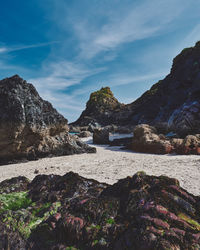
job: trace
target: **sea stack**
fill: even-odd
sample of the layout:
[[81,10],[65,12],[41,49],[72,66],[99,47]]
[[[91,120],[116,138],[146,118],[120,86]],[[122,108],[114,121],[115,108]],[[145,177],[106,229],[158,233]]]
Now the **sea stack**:
[[76,153],[93,152],[96,150],[88,146],[75,139],[74,137],[70,136],[67,121],[63,116],[56,111],[48,101],[44,101],[39,95],[35,88],[32,84],[28,83],[17,75],[4,79],[0,81],[0,163],[8,163],[14,160],[18,160],[25,159],[32,160],[50,155],[67,155]]
[[116,118],[114,114],[119,112],[125,105],[120,103],[114,96],[112,92],[109,87],[102,87],[101,89],[95,92],[91,93],[90,97],[86,105],[86,109],[84,110],[79,118],[76,122],[72,123],[73,126],[87,126],[95,123],[101,125],[99,126],[104,126],[109,125],[113,123],[116,123]]

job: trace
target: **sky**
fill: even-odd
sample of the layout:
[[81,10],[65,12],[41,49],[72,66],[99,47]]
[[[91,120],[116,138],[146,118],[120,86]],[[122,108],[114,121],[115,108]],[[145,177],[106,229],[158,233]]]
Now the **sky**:
[[0,16],[0,79],[17,74],[29,82],[33,83],[41,96],[52,103],[57,110],[71,122],[76,120],[84,109],[91,92],[98,90],[102,87],[109,86],[118,100],[123,103],[131,103],[147,90],[155,83],[169,74],[173,59],[183,48],[193,46],[200,38],[200,0],[94,0],[17,0],[1,1]]

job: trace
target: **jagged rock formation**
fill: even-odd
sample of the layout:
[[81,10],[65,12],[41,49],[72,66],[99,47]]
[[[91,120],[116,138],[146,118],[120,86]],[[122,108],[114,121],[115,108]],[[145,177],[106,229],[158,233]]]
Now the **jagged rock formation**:
[[[173,127],[173,129],[179,132],[182,128],[183,119],[185,125],[183,129],[186,131],[186,134],[192,131],[199,134],[199,127],[197,128],[200,118],[199,113],[197,114],[195,105],[192,107],[190,105],[195,102],[199,103],[200,83],[199,85],[200,77],[200,41],[194,47],[185,49],[174,59],[171,71],[169,75],[163,80],[153,85],[151,89],[143,94],[138,100],[131,104],[132,108],[132,114],[130,117],[133,123],[144,123],[155,124],[161,122],[166,122],[170,121],[169,125]],[[178,116],[173,113],[177,109],[184,110],[185,114],[180,114],[180,110]],[[185,107],[187,106],[190,106],[187,110]],[[195,114],[194,116],[189,114]]]
[[80,117],[76,122],[72,123],[72,126],[85,126],[99,124],[103,126],[114,123],[116,118],[112,113],[117,114],[119,111],[125,107],[125,105],[118,102],[118,101],[114,96],[112,92],[109,87],[103,87],[98,91],[94,92],[90,95],[90,99],[88,101],[86,105],[86,108],[82,113]]
[[55,110],[49,102],[43,100],[39,95],[33,85],[28,83],[17,75],[0,81],[0,163],[6,163],[13,160],[25,158],[26,159],[35,159],[38,157],[43,157],[49,155],[64,155],[85,152],[92,152],[92,149],[70,136],[68,130],[67,120]]
[[[0,184],[0,248],[13,250],[22,249],[26,250],[31,249],[104,249],[111,249],[115,250],[128,249],[132,250],[171,249],[178,249],[191,250],[200,248],[200,197],[196,197],[180,187],[178,180],[162,176],[158,177],[153,176],[149,176],[142,172],[137,173],[132,177],[128,177],[119,181],[113,185],[109,185],[81,177],[77,174],[70,172],[63,176],[53,175],[38,175],[30,184],[26,178],[18,177],[3,182],[8,188],[11,183],[13,188],[7,189],[6,193],[1,190],[2,185]],[[12,192],[13,189],[18,192]],[[16,189],[13,187],[17,185]]]
[[[182,135],[185,135],[191,133],[200,133],[200,100],[199,102],[200,94],[200,42],[197,42],[195,46],[191,48],[184,49],[178,56],[174,58],[170,74],[168,75],[162,80],[153,85],[150,90],[146,91],[143,95],[131,104],[119,106],[117,110],[113,109],[109,110],[109,116],[105,120],[107,124],[103,124],[104,116],[99,117],[98,122],[103,125],[113,124],[120,125],[134,125],[146,123],[151,125],[160,124],[164,124]],[[97,119],[91,109],[86,108],[79,119],[75,123],[76,125],[87,124],[85,116]]]

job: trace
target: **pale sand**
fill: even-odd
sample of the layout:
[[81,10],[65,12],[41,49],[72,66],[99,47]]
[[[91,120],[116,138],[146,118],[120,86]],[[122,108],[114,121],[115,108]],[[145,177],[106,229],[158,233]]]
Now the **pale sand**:
[[0,181],[13,177],[21,175],[33,179],[36,174],[34,174],[35,169],[39,170],[39,174],[54,174],[63,175],[68,172],[71,171],[75,172],[86,178],[92,178],[101,182],[105,182],[111,184],[115,183],[119,179],[134,175],[138,171],[144,171],[148,174],[153,175],[166,175],[170,177],[177,178],[180,182],[181,186],[190,192],[196,195],[200,195],[200,157],[191,155],[189,156],[165,155],[159,155],[136,153],[128,151],[120,150],[119,147],[97,146],[97,154],[83,154],[41,159],[37,161],[32,161],[24,163],[0,166]]

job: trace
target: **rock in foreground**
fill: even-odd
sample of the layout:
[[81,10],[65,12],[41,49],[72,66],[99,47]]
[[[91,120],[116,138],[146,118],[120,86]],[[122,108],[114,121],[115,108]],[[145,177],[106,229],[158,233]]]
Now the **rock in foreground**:
[[33,85],[28,83],[18,76],[14,76],[0,81],[0,165],[11,161],[26,158],[24,159],[32,160],[49,155],[64,155],[87,152],[94,152],[95,150],[80,142],[69,135],[68,130],[67,120],[55,110],[49,102],[43,100],[39,95]]
[[[162,176],[158,177],[152,176],[148,176],[141,172],[138,173],[132,177],[128,177],[119,181],[113,185],[109,185],[81,177],[77,174],[70,172],[63,176],[53,175],[38,175],[32,182],[28,183],[27,179],[22,177],[12,179],[3,182],[7,189],[2,191],[2,186],[0,183],[0,249],[50,249],[114,249],[118,250],[129,249],[133,250],[152,249],[200,249],[200,197],[196,197],[180,187],[177,180]],[[12,184],[12,189],[8,187]]]

